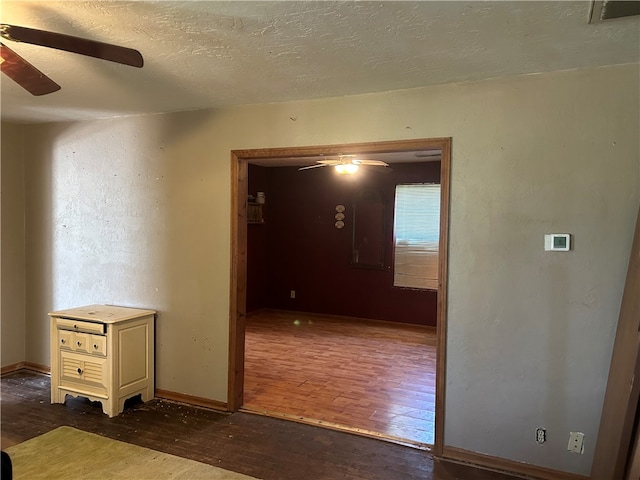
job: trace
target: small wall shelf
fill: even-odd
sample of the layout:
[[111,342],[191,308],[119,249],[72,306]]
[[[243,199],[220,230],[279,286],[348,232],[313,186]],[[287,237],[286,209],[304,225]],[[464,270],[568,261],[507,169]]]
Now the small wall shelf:
[[248,202],[247,207],[247,224],[264,224],[263,209],[264,204],[257,203],[253,202]]

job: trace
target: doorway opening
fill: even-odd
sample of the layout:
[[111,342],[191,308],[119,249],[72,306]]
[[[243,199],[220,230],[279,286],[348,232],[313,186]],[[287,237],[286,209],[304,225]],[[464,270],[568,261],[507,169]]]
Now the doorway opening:
[[[435,375],[435,432],[432,450],[436,455],[441,453],[443,443],[444,407],[444,372],[446,317],[448,225],[450,178],[450,138],[437,138],[356,144],[264,149],[231,151],[232,172],[232,253],[229,352],[230,350],[228,408],[233,411],[242,408],[245,402],[245,345],[247,329],[247,298],[248,222],[255,221],[256,210],[248,203],[249,191],[249,164],[258,163],[265,166],[282,166],[278,162],[289,161],[289,165],[301,165],[301,159],[306,160],[334,156],[359,154],[364,157],[385,156],[389,159],[395,155],[406,160],[410,153],[440,151],[440,175],[441,195],[437,303],[435,335],[437,345]],[[339,425],[329,421],[316,423],[331,428],[343,428]],[[373,434],[365,429],[351,428],[352,432],[367,435]],[[291,420],[306,421],[300,416],[290,415]],[[381,438],[396,440],[392,435],[380,435]],[[291,295],[296,296],[293,289]]]

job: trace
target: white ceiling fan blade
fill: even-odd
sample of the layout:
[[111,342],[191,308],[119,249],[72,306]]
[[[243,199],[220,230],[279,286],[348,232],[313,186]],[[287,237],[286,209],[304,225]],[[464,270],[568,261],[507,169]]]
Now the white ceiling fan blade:
[[316,168],[330,166],[330,164],[326,164],[322,163],[323,164],[319,164],[302,167],[298,169],[299,171]]
[[375,160],[367,160],[353,159],[352,163],[360,165],[378,166],[382,166],[387,167],[389,164],[383,161]]

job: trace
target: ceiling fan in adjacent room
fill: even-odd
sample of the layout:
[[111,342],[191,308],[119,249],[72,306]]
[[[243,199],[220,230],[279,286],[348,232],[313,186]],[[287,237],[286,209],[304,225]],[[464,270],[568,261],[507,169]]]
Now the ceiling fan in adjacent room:
[[305,170],[322,167],[333,166],[337,173],[346,175],[355,173],[359,170],[360,166],[373,167],[382,167],[384,168],[389,167],[389,164],[383,161],[377,160],[371,160],[357,159],[355,155],[341,155],[336,159],[328,159],[318,160],[316,164],[299,168],[299,170]]
[[[143,58],[139,51],[133,49],[73,36],[25,27],[4,24],[0,24],[0,36],[4,40],[27,43],[79,54],[140,68],[143,66]],[[15,52],[0,42],[0,65],[1,71],[33,95],[45,95],[60,90],[60,86]]]

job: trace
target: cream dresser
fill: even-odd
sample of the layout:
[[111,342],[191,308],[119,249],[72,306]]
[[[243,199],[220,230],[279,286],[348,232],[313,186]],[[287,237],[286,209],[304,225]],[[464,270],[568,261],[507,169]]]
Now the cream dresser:
[[66,395],[81,396],[102,403],[103,411],[111,417],[123,412],[125,400],[140,394],[143,402],[154,398],[154,325],[155,311],[104,305],[91,305],[49,313],[51,329],[51,403],[64,403]]

